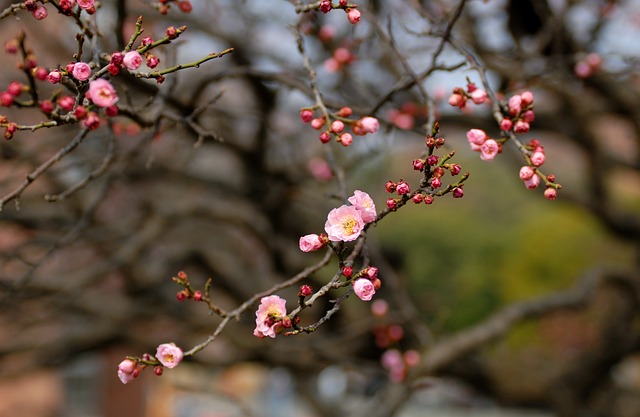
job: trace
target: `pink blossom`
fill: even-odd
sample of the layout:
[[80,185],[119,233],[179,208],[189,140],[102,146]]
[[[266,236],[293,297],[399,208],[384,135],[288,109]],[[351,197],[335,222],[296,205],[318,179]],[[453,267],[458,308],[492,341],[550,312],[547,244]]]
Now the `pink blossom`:
[[40,5],[34,10],[32,12],[33,17],[37,20],[41,20],[45,19],[48,15],[48,12],[44,5]]
[[75,103],[75,101],[74,97],[70,96],[63,96],[58,99],[57,104],[64,110],[70,110],[74,107]]
[[299,242],[299,246],[300,250],[304,252],[308,252],[315,251],[324,247],[324,243],[320,236],[316,234],[310,234],[300,237]]
[[100,121],[98,114],[94,112],[89,112],[86,116],[83,121],[83,123],[88,129],[93,130],[98,128],[99,127]]
[[527,133],[530,129],[530,124],[523,120],[519,120],[515,122],[514,129],[513,129],[515,133]]
[[525,91],[520,95],[521,99],[521,103],[523,107],[526,107],[532,104],[534,99],[533,95],[534,94],[529,91]]
[[497,142],[492,139],[488,139],[480,146],[481,158],[483,160],[493,160],[497,154],[499,150],[499,146]]
[[557,196],[557,191],[556,189],[552,187],[548,187],[545,191],[544,194],[545,198],[551,201],[555,200]]
[[487,134],[483,130],[479,129],[471,129],[466,133],[467,138],[472,150],[476,151],[480,151],[480,147],[488,138]]
[[535,151],[530,157],[531,163],[534,167],[539,167],[544,164],[545,160],[545,155],[544,153],[539,151]]
[[500,126],[501,130],[505,131],[509,131],[512,129],[513,125],[512,121],[508,118],[504,117],[500,122]]
[[73,77],[80,81],[86,81],[91,75],[91,69],[89,65],[87,63],[83,62],[78,62],[74,64],[72,72]]
[[320,3],[319,9],[321,12],[325,14],[331,11],[332,7],[331,0],[322,0],[321,5]]
[[514,116],[518,115],[520,113],[522,105],[522,99],[520,95],[514,95],[508,100],[509,113]]
[[353,24],[357,24],[360,21],[361,15],[360,11],[356,9],[347,9],[347,15],[349,22]]
[[355,280],[353,284],[354,293],[363,301],[370,301],[375,293],[375,289],[373,283],[368,279],[364,278],[360,278]]
[[122,383],[126,384],[135,378],[134,373],[136,367],[136,363],[129,359],[125,359],[118,365],[118,369],[117,374]]
[[455,187],[454,189],[453,187],[452,194],[453,198],[462,198],[464,195],[464,191],[462,187]]
[[472,101],[476,104],[482,104],[486,102],[487,98],[487,94],[484,90],[480,89],[476,89],[470,94]]
[[280,320],[286,316],[286,300],[276,295],[270,295],[272,296],[263,297],[256,313],[256,327],[253,334],[257,337],[262,338],[268,337],[275,338],[276,332],[281,327]]
[[360,212],[362,219],[365,223],[373,222],[376,218],[377,214],[375,204],[371,197],[365,192],[359,190],[355,190],[354,195],[348,198],[348,201]]
[[341,133],[344,129],[345,126],[343,121],[338,120],[336,120],[331,123],[331,131],[334,133]]
[[176,367],[182,360],[184,356],[183,351],[173,343],[165,343],[158,346],[156,353],[156,357],[161,364],[166,367],[170,369]]
[[382,354],[381,359],[381,363],[383,367],[389,370],[396,368],[404,368],[404,359],[401,353],[396,349],[389,349]]
[[466,98],[463,95],[455,93],[449,97],[448,102],[451,106],[462,108],[464,107],[466,102]]
[[152,55],[148,55],[146,62],[146,64],[149,68],[154,69],[159,64],[159,60],[156,56]]
[[77,0],[77,5],[82,9],[87,10],[92,8],[95,6],[94,1],[95,0]]
[[14,100],[14,96],[8,92],[4,91],[3,90],[0,94],[0,105],[7,107],[9,107],[13,104]]
[[303,123],[308,123],[313,119],[313,115],[314,115],[313,111],[309,109],[302,109],[300,112],[300,116]]
[[62,76],[61,72],[57,70],[53,70],[47,75],[46,80],[51,83],[58,83],[61,81],[62,77]]
[[349,133],[343,133],[339,136],[338,141],[344,146],[350,146],[353,142],[353,136]]
[[525,186],[529,189],[533,189],[537,188],[541,181],[539,176],[535,174],[529,179],[524,181]]
[[522,166],[519,172],[519,176],[521,180],[526,181],[531,179],[535,174],[535,172],[533,168],[529,166]]
[[358,238],[365,224],[362,218],[361,212],[352,206],[342,205],[341,207],[333,209],[329,212],[327,220],[325,224],[325,230],[328,236],[331,241],[352,241]]
[[105,79],[100,78],[90,82],[88,93],[92,102],[96,105],[100,107],[108,107],[114,105],[118,100],[118,98],[114,87]]
[[522,115],[522,119],[526,122],[530,124],[531,123],[535,120],[535,113],[531,110],[526,110]]
[[410,187],[406,182],[402,181],[400,181],[396,186],[396,192],[400,195],[402,195],[410,193]]
[[375,133],[378,131],[379,127],[379,122],[376,118],[367,116],[362,118],[358,121],[358,126],[359,124],[365,133]]
[[377,299],[372,303],[371,307],[371,311],[373,315],[377,317],[381,317],[385,316],[388,312],[389,311],[389,307],[388,303],[384,300],[380,299]]
[[136,51],[129,51],[123,56],[122,62],[128,70],[135,70],[139,68],[142,64],[143,60],[142,56]]

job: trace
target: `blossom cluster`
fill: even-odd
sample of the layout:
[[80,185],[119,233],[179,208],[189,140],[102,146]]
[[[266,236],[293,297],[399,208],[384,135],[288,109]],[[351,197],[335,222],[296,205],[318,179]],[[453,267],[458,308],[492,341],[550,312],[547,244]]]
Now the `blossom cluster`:
[[304,252],[314,251],[323,248],[329,241],[336,242],[342,241],[344,242],[356,240],[360,235],[366,224],[375,221],[377,213],[374,201],[367,193],[359,190],[355,190],[353,195],[347,201],[353,205],[343,205],[330,211],[325,222],[325,230],[326,234],[310,234],[303,236],[299,239],[299,248]]
[[[301,120],[305,123],[310,123],[311,127],[316,130],[322,130],[319,138],[322,143],[326,143],[330,142],[332,137],[338,142],[344,146],[350,146],[353,142],[353,135],[360,136],[376,133],[379,128],[379,123],[377,119],[373,117],[367,116],[357,119],[349,119],[353,112],[350,107],[342,107],[336,114],[322,115],[316,118],[314,113],[315,107],[301,109],[300,114]],[[350,128],[352,133],[345,132],[345,128]]]
[[472,101],[473,103],[478,105],[485,103],[488,99],[486,91],[477,87],[474,83],[468,82],[466,91],[460,87],[454,88],[453,92],[449,98],[448,102],[451,106],[458,107],[461,109],[465,108],[468,100]]
[[390,197],[386,201],[387,209],[394,211],[409,200],[416,204],[424,203],[428,205],[432,204],[436,196],[442,195],[450,192],[454,198],[461,198],[464,196],[463,183],[468,176],[463,176],[459,181],[444,188],[443,181],[444,176],[448,171],[452,177],[458,176],[461,172],[462,168],[459,164],[448,162],[456,152],[452,152],[442,157],[440,157],[433,152],[445,145],[445,139],[441,137],[435,137],[429,134],[425,141],[428,152],[427,157],[414,159],[412,163],[414,170],[423,173],[423,178],[420,185],[416,191],[412,192],[410,185],[402,178],[397,181],[388,180],[385,186],[385,192],[398,194],[399,198]]
[[361,15],[360,11],[357,9],[357,5],[353,4],[349,4],[347,0],[339,0],[338,4],[333,4],[331,0],[322,0],[318,6],[318,10],[325,14],[329,13],[332,9],[342,9],[347,13],[347,17],[350,23],[356,24],[360,21]]
[[184,354],[181,348],[172,343],[164,343],[157,346],[155,358],[146,353],[140,358],[132,358],[128,357],[123,360],[118,366],[117,374],[122,383],[126,384],[139,376],[140,372],[150,365],[154,365],[154,373],[159,376],[163,373],[163,367],[171,369],[176,367],[184,358]]

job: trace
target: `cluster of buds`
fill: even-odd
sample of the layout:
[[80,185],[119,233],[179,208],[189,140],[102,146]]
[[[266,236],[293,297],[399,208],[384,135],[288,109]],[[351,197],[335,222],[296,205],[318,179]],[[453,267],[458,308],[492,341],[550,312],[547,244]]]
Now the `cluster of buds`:
[[[399,198],[388,198],[385,203],[390,210],[395,210],[402,204],[406,203],[409,199],[416,204],[424,203],[428,205],[432,204],[435,197],[451,192],[453,198],[461,198],[464,196],[463,183],[469,175],[463,176],[459,181],[446,187],[443,187],[443,178],[447,172],[454,177],[460,174],[462,169],[460,165],[456,163],[449,163],[449,160],[455,155],[455,151],[440,157],[433,152],[442,147],[445,143],[445,139],[441,137],[436,137],[429,135],[425,141],[428,151],[427,157],[419,158],[412,161],[413,170],[423,172],[423,177],[420,187],[413,193],[409,184],[402,179],[396,182],[389,180],[385,185],[385,191],[389,193],[395,193],[399,195]],[[436,126],[434,133],[437,132],[438,127]]]
[[487,133],[480,129],[471,129],[466,134],[468,142],[472,150],[480,153],[481,160],[489,161],[493,160],[497,154],[502,152],[502,144],[505,140],[496,140],[489,137]]
[[334,51],[331,57],[324,61],[323,66],[326,71],[330,73],[334,73],[339,71],[350,65],[356,61],[356,56],[346,47],[337,47]]
[[535,189],[540,185],[542,176],[547,186],[544,193],[545,198],[549,200],[555,200],[557,196],[557,189],[561,188],[560,184],[555,184],[555,176],[552,174],[545,175],[540,172],[539,169],[544,163],[546,158],[544,149],[536,139],[532,139],[525,147],[531,152],[527,159],[528,164],[520,168],[519,175],[520,178],[528,189]]
[[[355,275],[346,268],[352,268],[348,266],[343,268],[342,272],[347,278],[352,280],[353,289],[355,294],[363,301],[370,301],[378,290],[381,288],[382,283],[378,276],[378,268],[374,266],[369,266],[363,269]],[[352,275],[347,276],[348,273]]]
[[176,277],[172,277],[173,282],[185,288],[176,293],[176,298],[181,302],[187,299],[192,299],[196,301],[200,301],[203,299],[203,295],[202,291],[198,290],[193,290],[189,281],[187,274],[183,271],[179,271]]
[[483,90],[478,88],[475,84],[469,81],[466,90],[460,87],[454,88],[453,92],[448,101],[451,106],[457,107],[461,109],[465,108],[468,100],[471,100],[475,104],[479,105],[485,103],[488,99],[487,93]]
[[576,76],[583,79],[591,77],[602,65],[602,59],[600,55],[596,53],[590,53],[577,61],[574,67],[574,72]]
[[356,4],[349,4],[347,0],[339,0],[338,4],[333,4],[331,0],[322,0],[318,6],[318,10],[325,14],[329,13],[332,9],[341,9],[345,11],[348,19],[351,24],[356,24],[360,21],[361,15],[360,11],[356,9],[358,8]]
[[512,96],[508,101],[508,115],[505,115],[500,122],[500,128],[504,131],[509,131],[513,130],[514,133],[527,133],[530,129],[530,124],[534,121],[535,117],[533,110],[533,95],[530,91],[526,91],[521,94]]
[[168,13],[170,9],[172,4],[177,6],[180,11],[184,13],[190,13],[192,10],[192,4],[190,0],[159,0],[159,3],[154,4],[157,9],[163,15]]
[[141,358],[129,357],[125,358],[118,366],[117,374],[122,383],[126,384],[139,376],[142,371],[148,366],[153,366],[155,375],[159,376],[162,375],[164,367],[171,369],[177,366],[184,359],[184,354],[181,348],[172,343],[163,343],[158,346],[155,357],[147,353],[143,354]]
[[420,354],[415,350],[408,350],[403,353],[399,349],[393,348],[385,351],[382,355],[380,359],[382,366],[388,371],[390,379],[395,382],[401,382],[406,378],[409,368],[416,366],[420,363]]
[[[350,146],[353,142],[353,136],[363,136],[367,134],[372,134],[377,132],[379,128],[379,123],[376,118],[368,116],[357,119],[351,119],[352,111],[351,107],[344,107],[335,113],[327,116],[315,117],[315,107],[301,109],[300,114],[301,120],[305,123],[310,123],[311,127],[317,130],[322,130],[319,138],[322,143],[327,143],[331,141],[332,137],[338,142],[344,146]],[[344,131],[350,127],[351,133]]]

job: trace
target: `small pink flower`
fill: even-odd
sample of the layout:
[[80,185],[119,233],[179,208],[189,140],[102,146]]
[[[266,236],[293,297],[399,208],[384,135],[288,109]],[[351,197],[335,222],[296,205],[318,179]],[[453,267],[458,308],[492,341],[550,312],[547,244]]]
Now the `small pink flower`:
[[487,100],[487,94],[484,90],[480,89],[476,89],[470,94],[472,101],[476,104],[482,104],[486,102]]
[[360,212],[362,219],[365,223],[373,222],[376,218],[377,214],[375,204],[371,197],[370,197],[368,193],[359,190],[355,190],[354,195],[348,198],[348,201]]
[[61,82],[62,78],[62,76],[61,72],[57,70],[50,71],[46,78],[47,81],[53,84]]
[[32,12],[33,17],[37,20],[41,20],[45,19],[48,15],[48,12],[44,5],[40,5],[34,10]]
[[481,159],[486,161],[493,160],[497,154],[499,150],[499,146],[497,142],[492,139],[488,139],[481,145],[480,149],[481,155]]
[[109,107],[113,105],[118,101],[118,97],[116,93],[115,88],[105,79],[100,78],[90,82],[88,93],[92,102],[96,105],[100,107]]
[[329,212],[327,220],[325,224],[325,230],[328,236],[331,241],[352,241],[358,238],[365,224],[362,218],[361,212],[352,206],[342,205],[341,207],[333,209]]
[[339,120],[336,120],[331,123],[331,131],[334,133],[341,133],[344,129],[344,122],[343,122]]
[[350,146],[353,142],[353,136],[349,133],[343,133],[339,136],[338,141],[344,146]]
[[303,123],[308,123],[313,119],[313,115],[314,115],[313,111],[308,109],[304,109],[300,111],[300,116]]
[[156,353],[156,357],[161,364],[166,367],[170,369],[176,367],[182,360],[184,356],[183,351],[173,343],[165,343],[158,346]]
[[325,14],[331,11],[332,7],[331,0],[322,0],[320,5],[319,8],[320,11]]
[[376,292],[373,283],[368,279],[364,278],[360,278],[355,280],[353,284],[354,293],[363,301],[370,301],[375,293]]
[[256,327],[253,334],[257,337],[262,338],[268,337],[275,338],[276,332],[281,326],[280,322],[286,315],[286,300],[276,295],[270,295],[272,296],[263,297],[256,313]]
[[92,8],[95,6],[94,1],[95,0],[77,0],[77,5],[82,9],[87,10]]
[[142,64],[143,60],[142,56],[136,51],[128,51],[124,56],[122,60],[123,65],[129,70],[135,70],[139,68]]
[[125,359],[118,365],[118,369],[117,373],[119,378],[123,384],[126,384],[135,378],[134,373],[136,367],[136,363],[129,359]]
[[520,95],[521,99],[521,103],[523,107],[526,107],[532,104],[534,99],[533,95],[534,94],[529,91],[525,91]]
[[548,187],[545,191],[544,194],[545,198],[551,201],[555,200],[557,196],[557,191],[556,189],[552,187]]
[[299,242],[299,247],[301,251],[305,252],[309,252],[318,250],[322,248],[325,244],[319,235],[315,234],[310,234],[300,237]]
[[522,115],[522,119],[526,122],[530,124],[531,123],[535,120],[535,113],[531,110],[526,110]]
[[537,188],[540,183],[541,179],[540,178],[538,175],[534,174],[530,179],[524,181],[525,186],[529,189],[533,189]]
[[75,101],[74,97],[70,96],[63,96],[58,99],[57,104],[64,110],[68,110],[66,111],[73,109],[74,105],[75,105]]
[[483,130],[479,129],[471,129],[466,133],[467,138],[472,150],[476,151],[480,151],[480,147],[488,138],[487,134]]
[[501,120],[500,125],[501,130],[505,131],[509,131],[512,129],[513,125],[512,121],[508,118],[507,119],[506,117]]
[[3,90],[0,94],[0,105],[4,106],[5,107],[9,107],[13,104],[14,100],[14,96],[8,92]]
[[364,117],[358,121],[358,125],[362,128],[365,133],[375,133],[378,131],[379,127],[379,122],[376,118],[367,116],[368,117]]
[[517,120],[514,126],[514,132],[517,133],[527,133],[530,129],[530,124],[523,120]]
[[89,112],[86,116],[83,121],[83,123],[88,129],[93,130],[97,129],[99,127],[100,121],[98,114],[94,112]]
[[463,95],[455,93],[449,97],[448,102],[451,106],[462,108],[464,107],[466,103],[466,99]]
[[515,116],[519,114],[521,110],[522,106],[522,99],[520,95],[515,95],[510,98],[508,102],[509,112],[512,116]]
[[453,198],[462,198],[464,195],[464,191],[462,187],[455,187],[454,189],[453,187],[452,194]]
[[531,164],[535,167],[539,167],[544,164],[545,160],[545,155],[544,153],[539,151],[534,151],[530,158],[531,162]]
[[89,65],[87,63],[83,62],[78,62],[74,64],[72,72],[73,77],[80,81],[86,81],[91,75],[91,69]]
[[519,176],[521,180],[526,181],[531,179],[535,174],[535,172],[533,168],[529,166],[522,166],[519,172]]
[[154,69],[159,64],[159,60],[156,56],[152,55],[148,55],[147,59],[146,60],[146,64],[150,69]]
[[349,22],[353,24],[357,24],[360,21],[361,15],[360,11],[356,9],[347,9],[347,15]]
[[400,181],[396,186],[396,192],[400,195],[402,195],[410,193],[410,187],[406,182],[402,181]]

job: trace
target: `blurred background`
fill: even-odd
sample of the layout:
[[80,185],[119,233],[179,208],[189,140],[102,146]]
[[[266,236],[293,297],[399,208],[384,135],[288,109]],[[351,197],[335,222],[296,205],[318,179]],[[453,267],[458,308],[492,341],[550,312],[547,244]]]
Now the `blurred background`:
[[[2,43],[23,37],[31,58],[42,68],[64,67],[80,49],[84,61],[106,66],[105,55],[125,48],[138,16],[143,15],[144,36],[160,39],[168,26],[188,26],[183,36],[155,50],[163,69],[233,47],[233,54],[167,75],[162,84],[125,73],[110,77],[119,94],[119,115],[108,119],[14,199],[6,201],[0,215],[0,417],[64,417],[381,416],[640,416],[640,220],[640,84],[639,71],[640,2],[612,0],[356,1],[363,18],[354,26],[343,11],[295,13],[305,2],[276,0],[192,1],[192,13],[183,13],[176,2],[103,1],[91,18],[83,11],[76,23],[47,3],[48,17],[41,21],[3,1]],[[462,199],[437,198],[432,205],[406,205],[368,230],[366,256],[379,268],[383,286],[370,304],[350,297],[332,319],[313,334],[262,340],[253,337],[253,307],[204,350],[158,378],[150,368],[126,386],[117,379],[117,365],[126,355],[154,354],[158,344],[173,341],[186,350],[206,339],[221,321],[192,299],[179,303],[171,277],[184,270],[195,288],[212,278],[211,298],[227,311],[318,261],[323,254],[299,252],[298,237],[322,231],[328,211],[344,202],[341,178],[349,196],[355,188],[370,193],[380,212],[386,205],[385,182],[402,178],[415,188],[421,179],[411,162],[420,156],[434,117],[439,120],[446,152],[457,151],[453,160],[469,173]],[[466,88],[468,80],[505,98],[526,90],[534,92],[535,120],[520,140],[539,139],[546,151],[545,173],[552,173],[563,186],[554,202],[545,200],[542,189],[527,190],[517,175],[525,160],[510,142],[493,162],[483,161],[469,149],[465,132],[476,127],[497,138],[501,133],[488,104],[452,108],[447,101],[454,87]],[[78,125],[19,132],[0,145],[0,199],[12,194],[29,174],[77,139]],[[306,57],[317,72],[317,87],[331,112],[350,105],[355,117],[374,116],[382,123],[377,134],[355,138],[352,147],[320,143],[317,132],[299,120],[300,108],[316,104],[309,77],[295,42],[302,35]],[[31,126],[47,119],[38,109],[14,105],[0,109],[9,121]],[[0,88],[29,79],[16,65],[25,58],[4,51]],[[304,325],[318,321],[344,291],[335,290],[303,314]],[[76,94],[71,86],[36,81],[40,99]],[[301,282],[318,289],[338,270],[335,262]],[[277,292],[294,308],[296,287]],[[478,68],[486,72],[488,85],[483,85]]]

